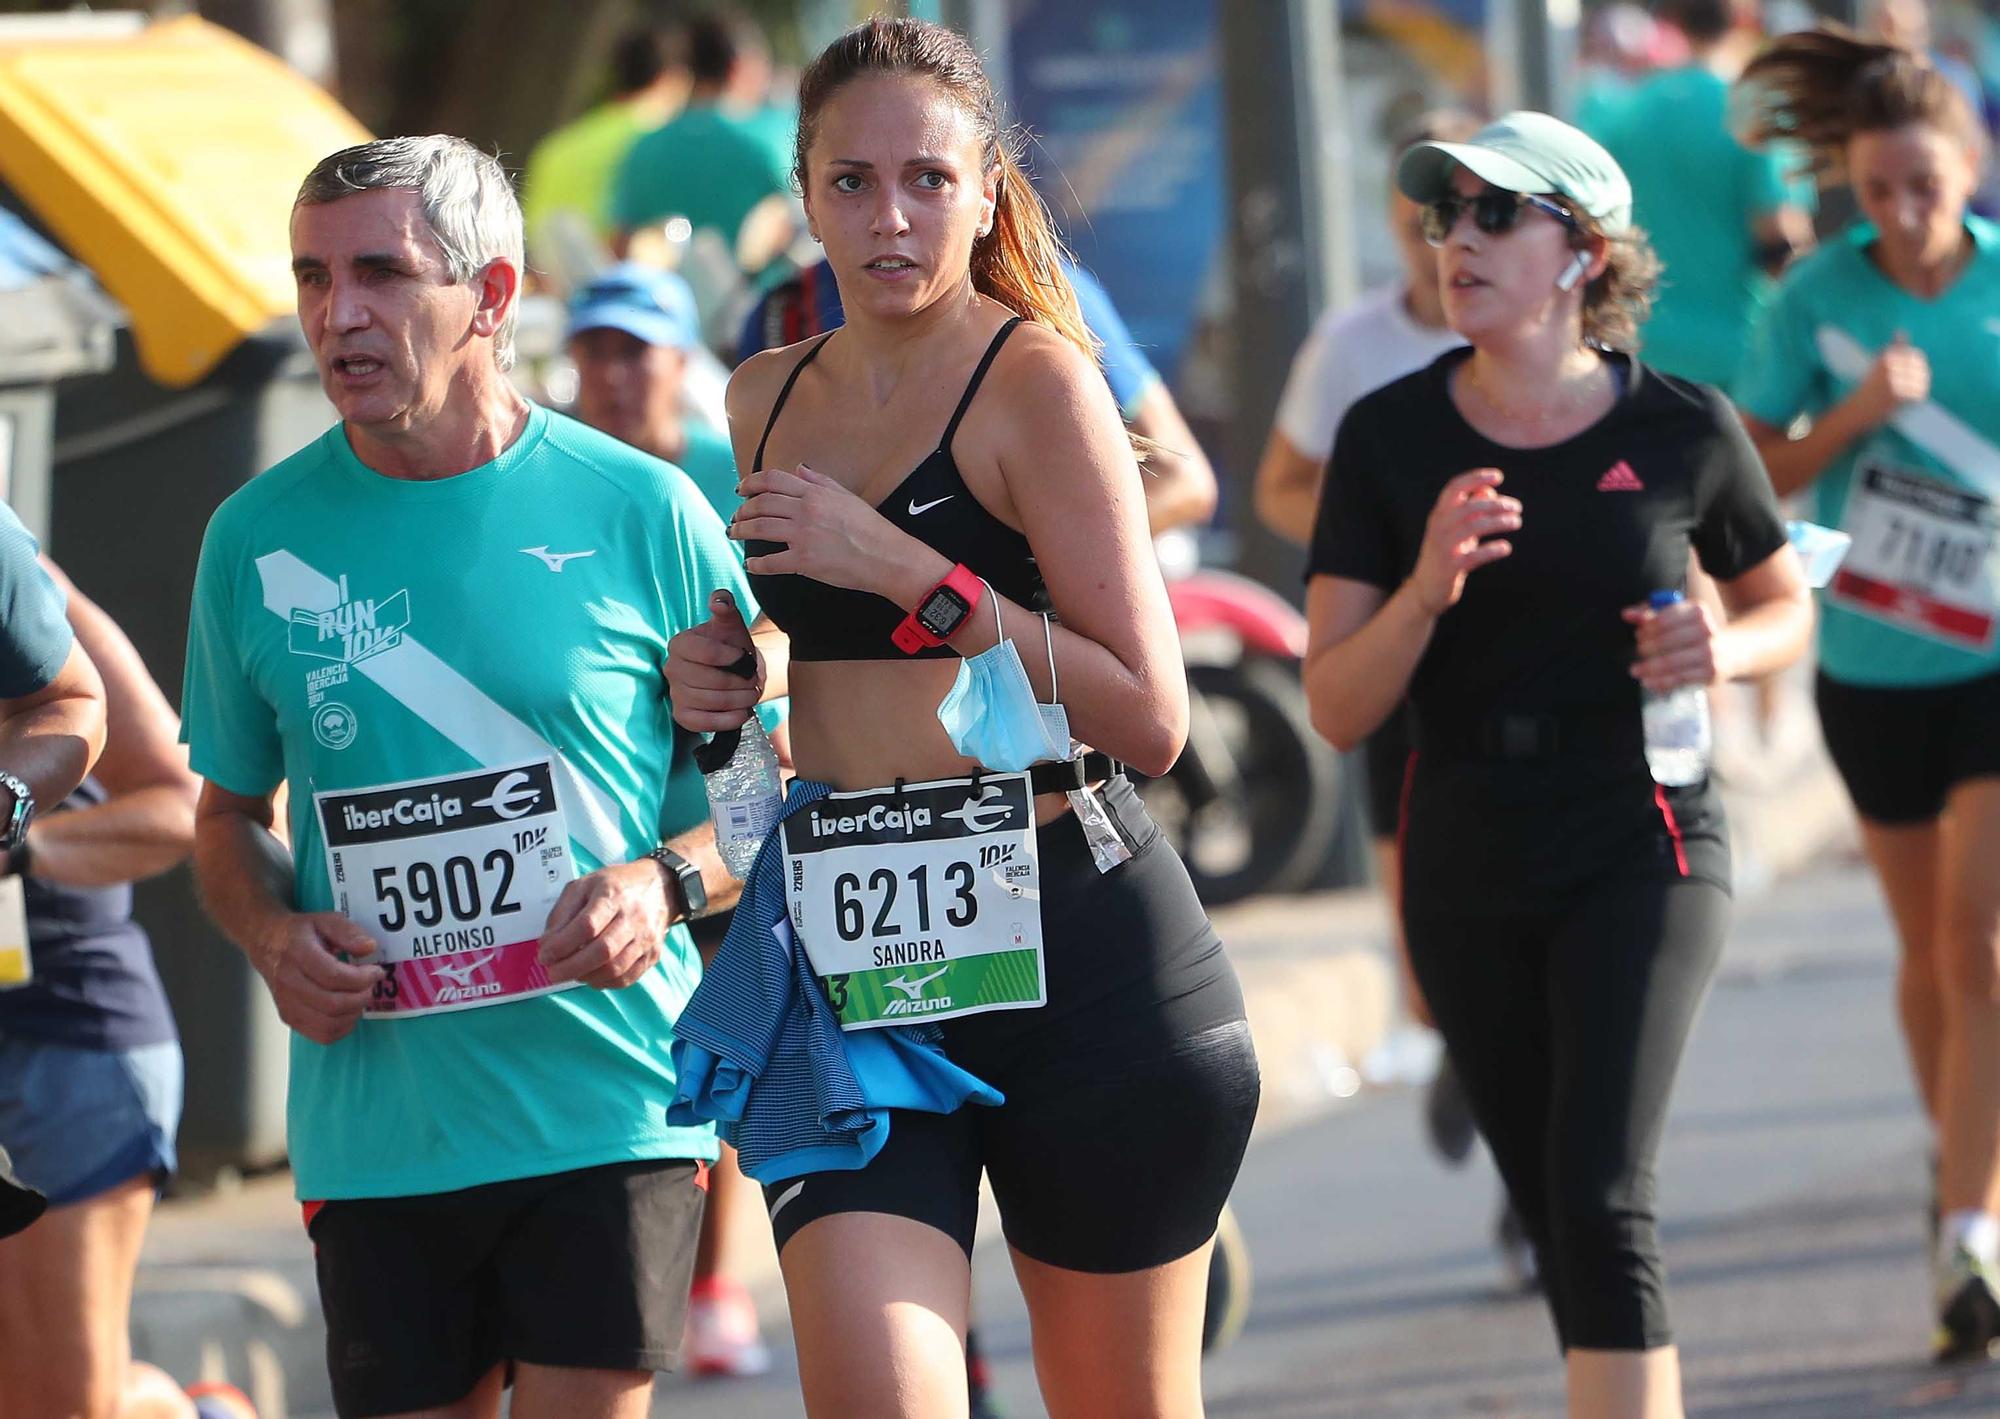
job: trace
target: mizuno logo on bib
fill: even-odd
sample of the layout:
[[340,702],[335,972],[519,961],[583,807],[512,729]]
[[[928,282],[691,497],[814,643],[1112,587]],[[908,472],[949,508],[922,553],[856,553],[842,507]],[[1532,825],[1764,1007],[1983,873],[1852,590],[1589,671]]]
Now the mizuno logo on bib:
[[998,774],[973,783],[960,779],[830,795],[791,814],[782,824],[790,919],[844,1029],[861,1029],[944,1019],[995,1010],[1039,1007],[1046,1003],[1038,859],[1032,795],[1027,774]]
[[314,796],[335,909],[373,936],[384,973],[366,1013],[374,1017],[400,1017],[476,1007],[567,988],[550,980],[538,957],[537,944],[556,899],[574,875],[568,832],[549,760]]

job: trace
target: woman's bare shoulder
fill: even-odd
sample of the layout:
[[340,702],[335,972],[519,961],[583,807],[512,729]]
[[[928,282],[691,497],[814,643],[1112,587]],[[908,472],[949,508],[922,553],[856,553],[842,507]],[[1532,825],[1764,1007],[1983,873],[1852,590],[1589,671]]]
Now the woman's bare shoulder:
[[740,364],[730,376],[726,390],[726,408],[732,423],[767,416],[785,381],[797,366],[824,337],[816,336],[808,340],[759,352]]

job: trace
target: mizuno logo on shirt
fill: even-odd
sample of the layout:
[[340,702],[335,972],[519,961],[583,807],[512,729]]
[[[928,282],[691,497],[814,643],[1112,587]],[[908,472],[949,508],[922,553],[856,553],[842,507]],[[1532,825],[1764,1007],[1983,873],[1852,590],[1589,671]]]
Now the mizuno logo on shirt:
[[1624,491],[1641,491],[1645,487],[1627,461],[1620,460],[1600,478],[1596,484],[1596,489],[1601,492]]
[[534,556],[541,560],[552,572],[560,574],[568,561],[594,556],[597,549],[589,549],[575,552],[561,553],[553,553],[545,543],[541,546],[517,549],[523,553]]
[[952,499],[956,495],[945,495],[945,496],[920,504],[914,498],[909,502],[908,509],[910,515],[915,516],[923,513]]

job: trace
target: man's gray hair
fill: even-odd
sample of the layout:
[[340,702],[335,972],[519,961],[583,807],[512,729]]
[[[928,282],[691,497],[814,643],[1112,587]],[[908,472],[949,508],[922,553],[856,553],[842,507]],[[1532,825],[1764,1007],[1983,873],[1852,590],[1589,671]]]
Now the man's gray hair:
[[[491,260],[505,259],[519,275],[525,272],[522,214],[512,186],[499,161],[460,137],[436,134],[379,139],[338,151],[320,161],[303,181],[294,206],[323,205],[366,190],[411,189],[418,193],[421,211],[444,255],[453,282],[471,282]],[[501,371],[512,368],[518,298],[494,336],[494,356]]]

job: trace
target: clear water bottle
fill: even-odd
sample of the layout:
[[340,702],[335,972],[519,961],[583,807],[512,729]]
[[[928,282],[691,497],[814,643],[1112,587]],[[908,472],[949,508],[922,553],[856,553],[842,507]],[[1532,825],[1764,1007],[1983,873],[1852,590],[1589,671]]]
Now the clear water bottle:
[[[1669,691],[1642,691],[1642,719],[1645,754],[1651,775],[1657,783],[1674,788],[1700,783],[1708,771],[1712,746],[1710,714],[1706,688],[1699,685],[1685,685]],[[1679,590],[1663,590],[1652,593],[1648,603],[1656,612],[1684,601]]]
[[721,860],[738,879],[746,879],[762,844],[782,818],[785,798],[778,756],[760,720],[753,712],[740,729],[720,731],[694,749],[694,760],[703,775]]

